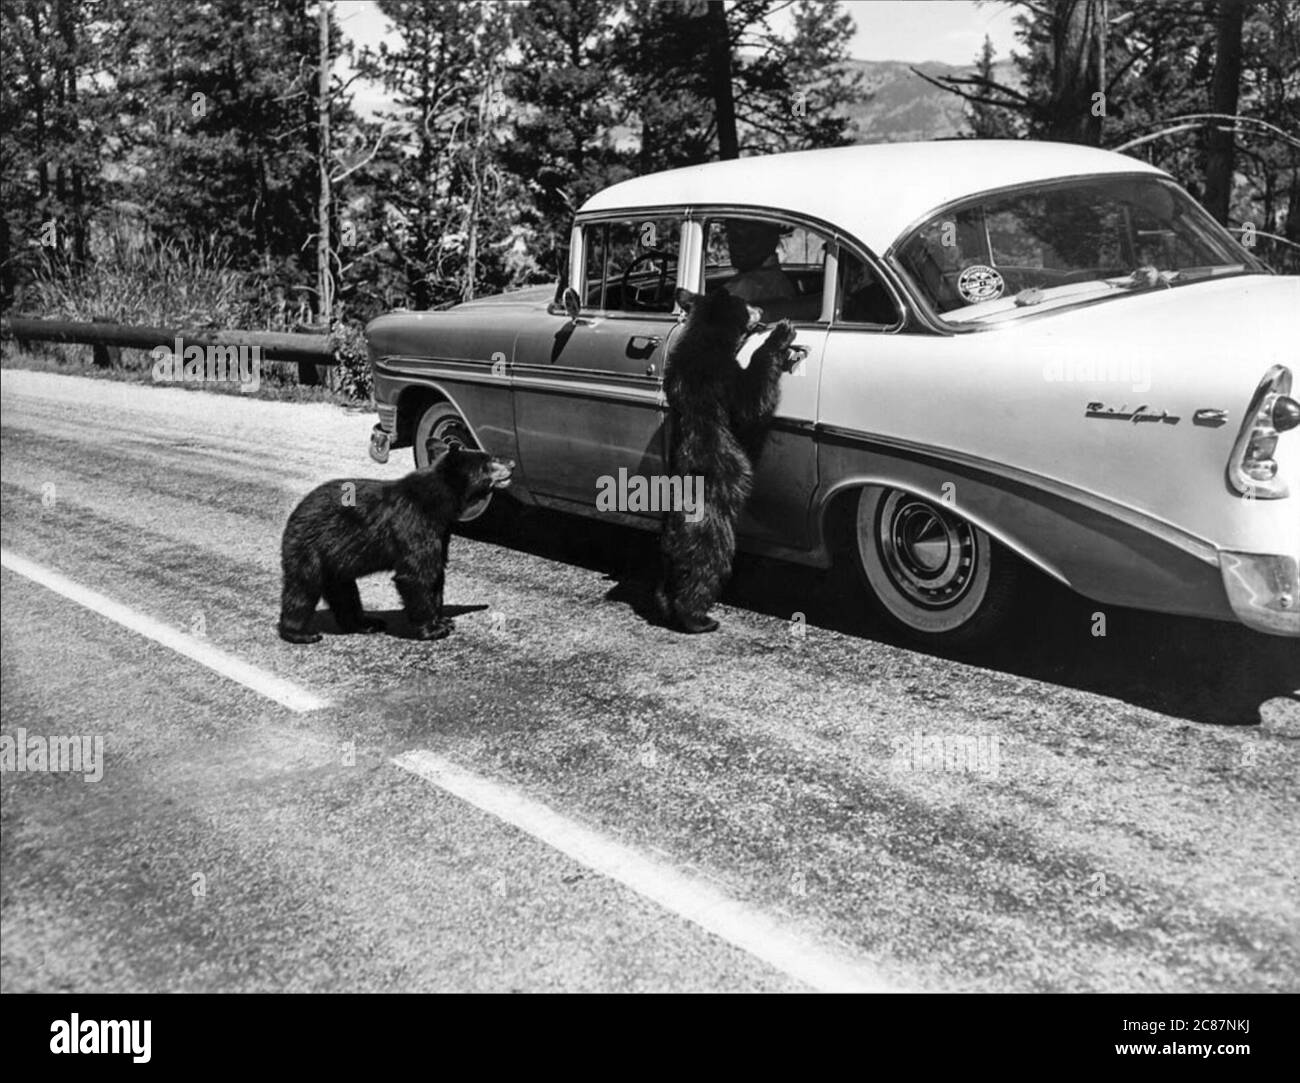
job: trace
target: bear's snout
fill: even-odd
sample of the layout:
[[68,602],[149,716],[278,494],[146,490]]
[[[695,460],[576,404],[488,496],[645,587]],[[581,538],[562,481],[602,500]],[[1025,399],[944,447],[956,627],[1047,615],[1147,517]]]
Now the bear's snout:
[[512,460],[493,459],[490,465],[489,474],[491,488],[498,489],[507,487],[510,483],[516,463]]

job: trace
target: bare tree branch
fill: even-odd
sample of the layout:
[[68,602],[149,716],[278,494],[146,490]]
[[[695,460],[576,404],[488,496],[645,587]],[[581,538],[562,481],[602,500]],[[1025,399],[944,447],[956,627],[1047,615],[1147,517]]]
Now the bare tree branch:
[[342,172],[331,176],[331,183],[338,183],[372,161],[378,153],[386,137],[392,133],[386,125],[378,135],[375,145],[369,154],[364,158]]
[[1111,149],[1121,152],[1169,135],[1210,126],[1206,122],[1231,121],[1231,124],[1215,126],[1221,131],[1232,131],[1242,135],[1262,134],[1240,125],[1253,125],[1264,129],[1292,147],[1300,148],[1300,140],[1274,125],[1256,118],[1226,114],[1190,114],[1151,122],[1169,125],[1155,132],[1131,140]]
[[[944,91],[956,94],[966,100],[975,101],[1012,108],[1032,107],[1032,101],[1023,94],[1003,85],[979,76],[964,77],[950,76],[942,76],[937,80],[914,67],[910,67],[912,72],[930,84]],[[1010,102],[979,98],[959,89],[959,85],[977,86],[987,90],[1005,94],[1015,100]]]

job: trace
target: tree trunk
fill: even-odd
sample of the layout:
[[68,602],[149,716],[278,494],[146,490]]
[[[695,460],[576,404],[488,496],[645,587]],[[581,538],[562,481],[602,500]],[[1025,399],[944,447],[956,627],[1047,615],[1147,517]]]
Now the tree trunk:
[[[33,97],[33,113],[35,121],[35,158],[38,169],[38,190],[40,204],[46,204],[49,196],[49,180],[45,148],[46,124],[44,66],[41,53],[37,50],[30,62],[29,73]],[[29,0],[27,11],[34,40],[41,41],[43,33],[41,18],[42,12],[40,5],[33,0]]]
[[[1212,113],[1233,115],[1237,113],[1242,62],[1242,41],[1245,0],[1219,0],[1216,15],[1216,49],[1212,85]],[[1217,220],[1226,225],[1229,219],[1235,152],[1235,136],[1233,130],[1219,130],[1230,122],[1219,122],[1210,129],[1207,140],[1204,204]]]
[[1286,238],[1296,244],[1300,244],[1300,162],[1293,161],[1288,197],[1288,209],[1283,234]]
[[[69,0],[61,0],[56,6],[57,30],[62,42],[61,68],[57,77],[66,88],[61,92],[64,108],[61,112],[60,123],[64,130],[65,147],[76,146],[76,122],[67,119],[79,115],[77,84],[77,31],[74,9]],[[88,245],[81,164],[74,152],[69,155],[67,201],[71,211],[67,225],[69,262],[76,266],[84,265],[88,254]]]
[[329,82],[330,78],[329,39],[329,5],[322,1],[319,5],[319,81],[318,86],[319,176],[318,231],[317,249],[318,271],[318,321],[328,329],[332,326],[333,281],[332,276],[330,215],[331,211]]
[[1046,107],[1046,136],[1050,140],[1100,146],[1101,122],[1100,109],[1104,107],[1104,100],[1099,104],[1094,98],[1100,78],[1099,36],[1098,27],[1101,16],[1099,0],[1058,0],[1052,7],[1050,27],[1051,45],[1051,95]]
[[[318,17],[319,51],[318,65],[317,140],[316,152],[319,168],[319,187],[317,223],[317,301],[316,325],[323,325],[327,334],[332,330],[333,312],[332,308],[333,286],[331,259],[331,193],[329,143],[330,110],[329,105],[329,84],[331,68],[329,54],[329,7],[325,0],[320,0]],[[331,379],[329,372],[316,365],[300,364],[299,369],[299,383],[309,386],[316,386]]]
[[488,106],[492,89],[492,78],[490,74],[479,97],[477,123],[470,147],[470,196],[467,212],[467,238],[465,274],[462,290],[462,301],[474,300],[478,260],[478,235],[483,183],[481,158],[483,142],[483,133],[488,121]]
[[722,0],[709,0],[706,17],[706,29],[709,47],[709,58],[718,133],[719,155],[722,160],[739,158],[735,110],[731,74],[731,54],[729,32]]

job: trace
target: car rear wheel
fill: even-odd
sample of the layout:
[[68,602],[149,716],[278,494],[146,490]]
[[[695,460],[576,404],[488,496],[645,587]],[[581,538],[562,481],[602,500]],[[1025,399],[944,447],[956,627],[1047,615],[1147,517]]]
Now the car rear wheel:
[[964,648],[989,640],[1005,627],[1014,607],[1018,567],[1016,557],[980,529],[941,505],[900,490],[871,486],[861,492],[856,515],[855,550],[858,566],[878,611],[893,626],[913,640],[937,647]]
[[[417,424],[413,444],[415,464],[418,469],[428,466],[436,456],[441,446],[458,446],[479,450],[468,426],[456,408],[446,402],[439,402],[428,407]],[[459,518],[459,522],[471,522],[483,517],[492,501],[492,492],[485,497],[468,505]]]

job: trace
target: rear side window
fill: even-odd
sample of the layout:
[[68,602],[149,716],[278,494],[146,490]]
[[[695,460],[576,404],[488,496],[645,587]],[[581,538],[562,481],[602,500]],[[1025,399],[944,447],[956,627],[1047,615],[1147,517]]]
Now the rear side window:
[[708,219],[705,234],[705,291],[725,290],[760,308],[766,321],[787,318],[800,322],[816,322],[820,317],[825,279],[826,237],[812,229],[772,219],[747,215]]
[[671,313],[673,309],[680,245],[681,223],[675,218],[638,218],[590,224],[584,227],[586,307],[602,311],[634,313]]
[[893,298],[876,273],[863,259],[840,246],[838,258],[838,286],[835,313],[835,323],[890,327],[899,323],[899,313]]

